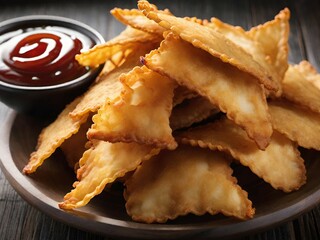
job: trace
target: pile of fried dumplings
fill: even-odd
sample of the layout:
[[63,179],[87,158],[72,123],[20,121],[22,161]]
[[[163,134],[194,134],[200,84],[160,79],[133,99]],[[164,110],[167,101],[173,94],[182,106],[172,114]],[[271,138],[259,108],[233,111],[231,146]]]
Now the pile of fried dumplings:
[[216,18],[205,20],[192,17],[177,17],[167,9],[161,10],[147,1],[139,0],[137,9],[126,9],[114,8],[110,14],[127,26],[118,36],[75,57],[82,66],[96,67],[104,63],[103,71],[86,92],[69,103],[55,120],[41,131],[36,148],[23,170],[24,174],[33,174],[60,147],[68,163],[75,171],[77,180],[59,205],[61,209],[73,209],[83,207],[110,184],[120,181],[124,184],[123,192],[127,214],[135,221],[147,223],[161,223],[189,214],[201,215],[208,214],[219,214],[243,220],[253,218],[255,213],[254,203],[248,198],[248,193],[241,187],[233,174],[232,163],[241,164],[275,189],[285,192],[296,191],[307,182],[305,163],[299,152],[300,148],[320,150],[320,75],[310,63],[304,60],[297,64],[288,64],[288,48],[290,11],[286,7],[271,20],[248,30],[225,23]]

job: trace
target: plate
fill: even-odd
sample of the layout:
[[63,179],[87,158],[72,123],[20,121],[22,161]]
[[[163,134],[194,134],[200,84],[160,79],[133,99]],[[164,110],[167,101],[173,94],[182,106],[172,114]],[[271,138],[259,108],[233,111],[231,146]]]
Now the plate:
[[64,160],[63,154],[58,151],[46,161],[42,167],[38,169],[36,173],[31,176],[27,176],[22,173],[22,169],[28,161],[29,156],[35,147],[38,135],[42,128],[48,124],[50,120],[21,115],[7,108],[5,112],[1,112],[0,135],[0,165],[6,177],[15,190],[29,203],[41,211],[62,222],[80,229],[110,236],[144,238],[171,239],[180,237],[194,237],[198,239],[210,237],[218,238],[244,235],[267,229],[296,217],[319,203],[320,197],[320,161],[318,152],[301,150],[307,169],[307,183],[298,191],[287,194],[273,189],[242,166],[234,166],[234,175],[238,178],[240,186],[249,192],[249,196],[257,212],[253,219],[245,221],[237,220],[218,215],[214,216],[207,215],[203,216],[188,215],[169,222],[165,224],[146,224],[133,222],[126,213],[124,206],[125,202],[122,195],[122,186],[118,184],[113,185],[111,189],[94,198],[87,206],[73,211],[64,211],[58,208],[58,203],[62,201],[64,195],[72,189],[72,184],[75,179],[74,174]]

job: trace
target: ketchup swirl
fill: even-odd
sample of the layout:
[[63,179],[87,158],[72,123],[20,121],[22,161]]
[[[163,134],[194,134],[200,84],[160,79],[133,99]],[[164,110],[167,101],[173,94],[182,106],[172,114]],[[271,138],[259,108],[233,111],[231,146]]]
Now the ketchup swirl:
[[4,40],[0,46],[0,79],[5,82],[17,85],[26,86],[48,86],[63,83],[77,78],[86,73],[89,69],[79,65],[74,56],[79,53],[83,49],[88,49],[93,46],[92,41],[88,38],[81,34],[63,27],[50,27],[21,30],[23,33],[15,33],[7,34],[8,38]]

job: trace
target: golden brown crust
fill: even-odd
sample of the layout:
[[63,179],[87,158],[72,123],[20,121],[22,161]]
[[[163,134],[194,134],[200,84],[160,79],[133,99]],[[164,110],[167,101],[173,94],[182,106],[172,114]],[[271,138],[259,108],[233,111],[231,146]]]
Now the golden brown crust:
[[309,109],[290,102],[285,100],[280,99],[272,101],[269,104],[270,113],[272,117],[272,123],[274,128],[278,131],[285,135],[293,141],[298,143],[298,145],[308,149],[313,149],[320,150],[320,114],[312,111]]
[[278,91],[279,85],[274,78],[272,80],[272,75],[252,58],[252,56],[248,53],[218,32],[210,28],[193,21],[189,21],[186,19],[176,17],[171,15],[167,15],[153,9],[147,1],[139,0],[138,5],[139,9],[149,18],[157,22],[161,26],[171,31],[179,36],[184,40],[189,42],[195,46],[208,52],[213,56],[218,58],[222,61],[230,64],[238,68],[242,71],[249,73],[255,77],[268,89]]
[[89,149],[85,152],[79,162],[80,166],[77,175],[78,180],[73,185],[74,189],[65,196],[63,202],[59,204],[59,207],[63,209],[71,209],[80,207],[85,205],[95,196],[101,193],[107,184],[114,182],[117,178],[125,176],[125,174],[137,168],[141,163],[143,161],[150,159],[153,155],[158,154],[159,150],[146,145],[140,145],[136,143],[116,143],[116,144],[100,141],[98,141]]
[[286,73],[282,83],[283,93],[283,97],[287,98],[287,99],[312,110],[313,111],[320,113],[320,74],[316,70],[309,62],[305,61],[301,61],[298,65],[290,65]]
[[60,147],[66,139],[70,138],[72,135],[77,133],[82,123],[86,121],[87,116],[74,120],[69,116],[69,112],[72,111],[81,100],[81,97],[79,97],[65,107],[65,108],[53,122],[42,130],[38,138],[38,143],[35,151],[31,153],[30,158],[28,164],[24,167],[23,172],[26,174],[30,174],[36,171],[38,167],[42,165],[44,161],[52,155],[58,147]]
[[112,101],[108,101],[98,112],[93,118],[93,124],[87,135],[89,139],[96,139],[113,142],[135,142],[154,145],[155,147],[172,149],[176,148],[177,144],[172,136],[172,131],[169,125],[169,119],[172,108],[173,91],[175,87],[175,82],[171,79],[154,72],[144,66],[134,68],[127,74],[121,75],[121,81],[124,85],[124,89],[119,97]]
[[187,143],[193,146],[199,146],[203,148],[209,148],[213,150],[217,150],[226,152],[232,155],[235,159],[239,160],[242,165],[247,166],[251,169],[251,171],[269,183],[276,189],[280,189],[286,192],[290,192],[298,189],[306,182],[306,170],[304,165],[304,161],[301,157],[296,145],[296,144],[283,135],[274,130],[274,132],[269,145],[264,151],[259,150],[256,146],[246,135],[242,129],[227,119],[224,118],[219,121],[182,132],[176,136],[183,143]]
[[[127,25],[131,26],[133,28],[146,32],[153,34],[159,35],[161,38],[165,29],[158,24],[151,20],[146,17],[142,12],[137,9],[127,9],[115,8],[111,10],[111,14],[118,20],[124,24]],[[166,11],[165,13],[169,14],[170,13]]]
[[[251,75],[245,73],[230,65],[220,61],[204,51],[195,47],[189,43],[182,40],[174,34],[169,33],[158,49],[152,51],[144,57],[144,62],[149,68],[162,74],[164,74],[177,81],[180,85],[184,85],[192,91],[196,92],[201,96],[206,97],[213,105],[218,107],[223,112],[227,114],[228,118],[232,120],[245,129],[249,137],[255,140],[258,146],[262,149],[266,148],[270,140],[272,133],[272,127],[265,95],[262,86],[253,80]],[[171,62],[179,62],[179,71],[177,71],[176,66]]]
[[116,67],[110,72],[100,77],[99,81],[90,87],[84,95],[81,101],[71,113],[70,111],[70,116],[75,119],[80,118],[85,114],[96,113],[103,105],[106,101],[106,99],[112,100],[120,95],[122,89],[122,85],[119,79],[120,75],[128,72],[134,67],[140,64],[140,56],[142,56],[151,50],[158,46],[157,44],[151,43],[147,43],[141,46],[139,44],[134,47],[134,51],[127,56],[126,57],[122,65]]
[[111,60],[116,66],[120,65],[122,59],[135,50],[145,44],[158,43],[162,40],[162,36],[152,34],[139,30],[132,28],[129,25],[121,34],[112,39],[107,42],[97,45],[87,51],[80,54],[76,55],[76,59],[81,65],[93,67],[93,68],[105,63],[107,60]]
[[[210,23],[207,23],[206,26],[210,27],[221,33],[227,38],[241,47],[247,52],[251,54],[254,60],[258,62],[261,66],[267,70],[278,83],[279,86],[283,79],[285,73],[288,67],[288,50],[289,26],[290,12],[288,9],[284,9],[272,20],[258,26],[252,28],[248,31],[245,31],[242,27],[229,25],[216,18],[212,18]],[[282,93],[280,88],[275,95],[279,96]]]
[[129,215],[136,221],[141,221],[149,223],[156,222],[163,222],[191,213],[198,215],[209,213],[213,215],[219,213],[241,219],[248,219],[253,217],[255,211],[252,207],[252,203],[248,198],[248,194],[237,185],[237,179],[232,176],[232,170],[229,165],[230,161],[224,157],[220,153],[208,150],[186,146],[181,146],[173,151],[164,151],[150,160],[143,163],[126,182],[126,189],[124,194],[126,201],[126,208]]

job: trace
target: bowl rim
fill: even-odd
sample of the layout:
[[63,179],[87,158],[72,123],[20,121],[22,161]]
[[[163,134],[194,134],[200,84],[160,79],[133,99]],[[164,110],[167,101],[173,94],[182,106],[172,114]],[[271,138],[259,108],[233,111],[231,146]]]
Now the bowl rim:
[[[19,17],[11,18],[0,22],[0,29],[13,24],[20,24],[18,23],[26,24],[29,22],[50,21],[59,23],[63,23],[69,25],[73,25],[79,27],[79,28],[89,32],[94,36],[94,44],[101,44],[106,41],[103,36],[96,30],[92,27],[84,23],[77,20],[66,17],[59,16],[53,15],[26,15]],[[64,88],[81,82],[90,76],[95,74],[102,69],[101,65],[100,67],[90,69],[89,71],[77,78],[63,83],[53,85],[43,86],[29,86],[17,85],[5,82],[0,79],[0,87],[5,87],[10,88],[13,90],[36,91],[44,90],[57,89]],[[83,34],[85,33],[79,31]]]

